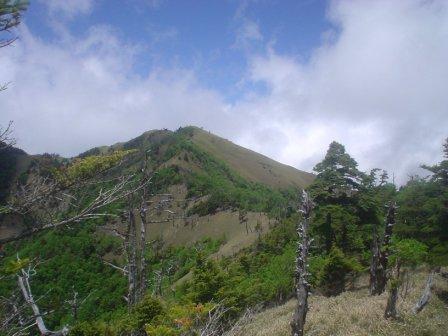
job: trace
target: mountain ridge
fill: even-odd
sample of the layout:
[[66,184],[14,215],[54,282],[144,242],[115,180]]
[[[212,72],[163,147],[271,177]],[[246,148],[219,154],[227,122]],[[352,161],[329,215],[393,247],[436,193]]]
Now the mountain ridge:
[[78,155],[81,157],[98,154],[104,154],[112,150],[137,148],[144,144],[158,144],[177,134],[181,134],[204,151],[227,164],[232,169],[248,181],[261,183],[270,187],[281,189],[291,188],[289,187],[304,189],[314,180],[314,174],[300,170],[294,167],[281,163],[257,152],[236,144],[228,140],[196,126],[188,126],[177,129],[177,131],[172,131],[165,129],[160,130],[156,129],[147,131],[136,137],[125,142],[119,142],[109,146],[100,146],[92,148]]

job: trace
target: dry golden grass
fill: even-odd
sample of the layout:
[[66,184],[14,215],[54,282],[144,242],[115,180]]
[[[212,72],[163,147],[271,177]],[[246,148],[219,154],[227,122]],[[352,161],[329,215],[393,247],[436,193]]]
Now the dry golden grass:
[[[429,303],[419,315],[412,314],[412,307],[418,299],[425,284],[427,273],[419,272],[415,276],[408,293],[404,298],[400,297],[398,305],[400,316],[399,320],[384,320],[383,315],[388,294],[373,297],[369,296],[366,288],[344,293],[336,297],[327,298],[320,296],[312,296],[310,302],[311,308],[307,315],[306,336],[368,336],[373,335],[378,336],[382,335],[401,336],[437,336],[448,335],[448,281],[440,277],[436,276],[435,289]],[[245,327],[239,335],[250,336],[283,336],[290,335],[290,329],[289,325],[296,302],[292,300],[283,305],[267,310],[255,315],[254,319]]]
[[[190,245],[205,238],[219,239],[223,239],[223,243],[215,254],[210,257],[217,258],[224,256],[230,256],[255,243],[260,234],[255,230],[258,222],[261,228],[260,235],[265,235],[277,223],[276,220],[268,218],[265,213],[251,212],[247,213],[248,222],[247,224],[248,230],[246,230],[246,225],[240,223],[238,211],[224,210],[226,211],[219,211],[214,214],[200,217],[196,216],[185,218],[187,211],[198,201],[190,201],[187,207],[184,208],[184,200],[187,194],[187,189],[185,185],[174,185],[169,187],[168,192],[176,198],[168,208],[173,213],[175,217],[180,217],[173,220],[168,219],[173,216],[167,212],[162,212],[158,214],[152,214],[148,220],[157,222],[150,223],[146,229],[147,239],[149,241],[158,238],[162,238],[166,246],[179,246]],[[118,224],[123,233],[125,229],[123,223],[119,222],[112,222],[104,227],[97,229],[101,232],[110,233],[110,227]],[[150,199],[157,203],[162,196],[155,196]]]

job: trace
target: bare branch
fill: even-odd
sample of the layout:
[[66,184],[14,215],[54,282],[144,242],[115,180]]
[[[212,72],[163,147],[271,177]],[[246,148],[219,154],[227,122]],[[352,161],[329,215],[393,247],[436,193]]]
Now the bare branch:
[[105,264],[112,267],[112,268],[116,269],[120,271],[125,275],[126,275],[130,272],[125,268],[127,267],[120,267],[113,264],[104,260],[102,260],[104,264]]
[[[77,198],[61,190],[57,182],[48,178],[38,175],[29,183],[21,188],[6,206],[7,211],[21,215],[32,215],[35,219],[35,225],[15,236],[0,239],[0,244],[18,240],[29,236],[41,231],[55,228],[73,223],[77,223],[89,219],[100,218],[106,216],[116,216],[109,213],[100,212],[100,210],[110,204],[126,198],[140,190],[150,183],[150,179],[134,187],[134,173],[121,177],[115,185],[99,192],[97,196],[91,201],[86,206],[82,207],[82,198],[78,199],[77,205],[72,201],[77,199]],[[52,201],[57,204],[70,204],[70,213],[75,213],[59,220],[58,218],[61,211],[60,207],[51,206]]]
[[[68,335],[68,328],[66,327],[60,330],[56,331],[52,331],[47,328],[43,319],[43,314],[41,313],[36,301],[33,296],[29,280],[30,278],[30,274],[35,273],[35,268],[30,266],[26,269],[22,268],[17,275],[18,285],[22,293],[23,297],[32,310],[35,321],[35,324],[38,328],[41,335],[52,335],[57,336],[61,335],[63,336]],[[19,262],[21,260],[17,257]]]
[[[5,128],[0,127],[0,150],[5,148],[14,146],[16,143],[16,139],[12,136],[13,130],[13,123],[11,120]],[[2,91],[6,89],[9,83],[5,84],[0,85],[0,91]]]

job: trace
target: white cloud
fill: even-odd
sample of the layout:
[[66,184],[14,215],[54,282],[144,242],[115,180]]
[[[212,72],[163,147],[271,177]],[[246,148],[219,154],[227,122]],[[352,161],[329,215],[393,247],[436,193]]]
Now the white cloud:
[[275,129],[284,129],[289,139],[287,147],[261,144],[246,138],[245,144],[265,151],[281,160],[310,169],[315,162],[322,157],[328,143],[334,139],[345,144],[350,152],[358,159],[364,168],[383,167],[393,171],[403,179],[421,163],[440,160],[442,138],[448,136],[448,96],[445,92],[448,85],[448,68],[445,63],[448,58],[448,3],[441,1],[408,1],[340,2],[333,3],[328,16],[340,31],[335,40],[325,42],[313,55],[309,62],[302,63],[292,57],[277,54],[271,50],[266,56],[253,58],[250,75],[253,80],[265,83],[270,89],[269,95],[250,100],[245,108],[259,113],[262,124],[267,124],[276,115]]
[[259,42],[263,40],[263,37],[260,31],[259,25],[255,22],[247,18],[243,18],[241,23],[236,31],[236,39],[235,46],[240,47],[245,47],[249,44],[253,42]]
[[91,12],[93,5],[93,0],[40,0],[38,1],[47,6],[48,10],[51,15],[61,15],[67,18],[71,18],[78,14],[86,14]]
[[133,50],[127,45],[118,42],[111,31],[101,26],[91,30],[86,39],[74,40],[60,44],[49,44],[37,39],[25,29],[22,29],[21,40],[15,47],[0,53],[0,78],[7,78],[13,80],[13,85],[3,93],[0,102],[0,124],[7,120],[14,120],[16,132],[20,145],[29,152],[34,153],[45,151],[73,155],[92,146],[127,140],[149,129],[166,127],[173,128],[190,123],[207,124],[211,114],[217,116],[213,120],[222,119],[220,125],[227,125],[225,106],[218,95],[199,86],[191,72],[180,70],[167,71],[159,69],[144,77],[133,74],[132,70]]
[[[138,49],[118,39],[114,31],[106,27],[93,27],[85,39],[72,37],[50,43],[38,39],[23,26],[20,40],[15,47],[0,51],[0,79],[14,82],[0,97],[0,125],[14,119],[19,143],[25,150],[33,153],[45,151],[73,155],[96,145],[108,144],[129,139],[148,129],[177,127],[192,124],[203,127],[283,162],[308,170],[322,158],[329,143],[333,140],[343,143],[364,169],[376,167],[386,168],[400,176],[401,181],[421,163],[440,161],[442,139],[448,135],[448,96],[445,91],[448,86],[448,43],[448,3],[441,1],[419,1],[334,2],[329,10],[329,18],[336,28],[324,35],[333,37],[324,40],[308,62],[299,61],[301,55],[281,55],[270,46],[264,54],[251,55],[246,80],[266,84],[268,93],[247,92],[246,97],[229,106],[220,93],[203,87],[192,72],[184,69],[164,69],[155,67],[150,74],[136,74],[133,65]],[[258,25],[242,30],[246,38],[263,41]]]

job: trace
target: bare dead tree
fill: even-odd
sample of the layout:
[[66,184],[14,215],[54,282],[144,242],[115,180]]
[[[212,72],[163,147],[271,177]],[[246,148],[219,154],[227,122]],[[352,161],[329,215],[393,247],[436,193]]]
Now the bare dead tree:
[[428,303],[430,299],[431,295],[432,288],[434,284],[434,271],[431,271],[429,275],[428,276],[424,290],[420,298],[413,308],[413,313],[416,314],[423,310],[423,309]]
[[308,310],[308,299],[310,288],[310,286],[307,280],[309,275],[308,270],[308,254],[311,242],[308,231],[310,223],[312,210],[314,205],[307,192],[303,191],[301,205],[299,210],[302,215],[302,220],[298,223],[297,228],[298,239],[296,253],[295,282],[296,289],[297,305],[291,322],[292,336],[303,336],[306,317]]
[[220,303],[215,306],[208,314],[208,317],[205,323],[198,330],[197,334],[201,336],[218,336],[222,335],[225,329],[225,325],[223,319],[224,316],[228,309],[226,306]]
[[20,297],[20,293],[13,293],[9,298],[3,297],[1,299],[1,319],[0,332],[6,335],[11,335],[21,330],[31,324],[35,323],[33,319],[28,316],[25,316],[25,312],[28,308],[26,303],[21,302]]
[[94,292],[90,292],[86,297],[85,295],[84,299],[79,299],[79,293],[73,288],[72,287],[73,295],[72,299],[66,300],[65,301],[66,304],[70,307],[72,314],[73,319],[76,321],[78,317],[78,313],[79,309],[87,300],[91,295]]
[[261,236],[263,232],[263,228],[262,223],[260,218],[258,218],[256,222],[255,228],[254,228],[258,236],[258,241],[262,240],[261,239]]
[[239,220],[240,224],[245,224],[246,232],[247,236],[249,234],[249,230],[250,228],[248,222],[247,211],[243,209],[239,211]]
[[[6,206],[0,207],[0,213],[15,214],[22,218],[27,217],[32,219],[33,225],[21,231],[18,235],[0,238],[0,245],[13,241],[19,240],[42,231],[81,222],[90,219],[115,216],[117,215],[102,211],[108,205],[127,198],[146,187],[149,181],[136,185],[134,173],[119,176],[111,180],[101,177],[102,172],[86,178],[76,180],[67,184],[53,177],[41,175],[36,171],[25,185],[18,186],[16,191],[11,196]],[[100,188],[96,195],[91,197],[92,185],[100,186],[104,184],[104,188]]]
[[[0,126],[0,150],[1,150],[5,148],[14,146],[16,143],[16,139],[12,136],[13,130],[13,121],[9,121],[8,125],[4,128]],[[7,85],[0,85],[0,91],[5,90]]]
[[126,253],[127,261],[128,290],[127,303],[128,301],[128,307],[133,307],[138,301],[138,287],[137,283],[138,279],[137,257],[137,229],[134,211],[132,207],[131,201],[129,201],[128,220],[127,226],[126,239],[124,243]]
[[[395,223],[395,218],[397,207],[395,202],[391,202],[388,207],[386,219],[386,224],[383,243],[382,244],[382,250],[380,256],[380,263],[384,271],[384,275],[388,267],[388,263],[390,252],[390,244]],[[383,286],[385,287],[385,282],[387,282],[387,279],[383,280],[384,284]]]
[[369,290],[371,295],[375,295],[379,294],[379,279],[382,275],[380,261],[380,244],[378,236],[376,224],[373,227],[373,233],[371,249],[372,256],[371,260],[370,269],[370,286]]
[[[144,185],[141,189],[137,190],[132,194],[128,194],[128,208],[125,213],[126,233],[121,233],[117,228],[113,229],[116,236],[122,238],[125,255],[125,266],[121,267],[105,261],[104,262],[110,266],[120,271],[127,276],[128,282],[128,293],[126,299],[129,310],[144,298],[147,288],[147,276],[145,252],[147,243],[146,239],[147,235],[146,231],[148,225],[159,221],[148,220],[148,216],[159,214],[167,210],[164,208],[171,204],[172,196],[169,194],[149,194],[148,188],[153,175],[149,169],[149,157],[147,152],[142,165],[139,185]],[[163,270],[154,272],[155,278],[155,294],[161,294],[161,285],[164,274]],[[157,239],[153,241],[156,245],[156,255],[163,246],[163,239]],[[150,196],[163,197],[158,201],[151,201],[147,199]],[[168,222],[173,219],[170,218],[166,220],[161,220]]]
[[159,270],[154,271],[154,278],[153,291],[153,295],[156,295],[161,296],[162,294],[162,289],[163,273],[163,269]]
[[154,270],[153,290],[152,294],[155,295],[161,296],[163,293],[163,280],[166,276],[171,277],[173,274],[174,269],[175,271],[175,266],[172,262],[167,265],[162,265],[162,267],[158,270]]
[[[147,203],[148,192],[147,187],[144,187],[141,193],[139,210],[140,222],[140,266],[138,295],[138,299],[143,298],[146,292],[147,287],[146,272],[146,261],[145,257],[146,237],[147,215],[148,210]],[[149,153],[150,152],[146,151],[141,170],[142,176],[142,182],[151,180],[149,164]]]
[[389,294],[384,315],[386,319],[390,318],[395,319],[398,317],[397,309],[397,305],[398,295],[400,284],[400,276],[401,262],[399,258],[397,259],[390,278],[390,283]]
[[260,310],[260,306],[255,306],[257,307],[251,308],[252,307],[247,308],[241,317],[234,323],[231,326],[226,332],[224,332],[223,336],[243,336],[244,334],[244,328],[253,320],[254,314]]
[[[35,267],[32,267],[31,264],[26,268],[21,268],[17,275],[18,285],[20,289],[24,299],[28,306],[32,309],[34,322],[33,325],[36,325],[41,335],[63,336],[68,335],[69,330],[68,327],[64,327],[60,330],[54,331],[49,330],[46,326],[44,321],[43,316],[36,301],[33,296],[30,284],[30,277],[36,273]],[[20,260],[18,256],[17,258],[20,263]]]
[[370,268],[370,295],[377,295],[381,294],[385,291],[388,278],[388,264],[390,252],[390,246],[393,229],[395,222],[395,218],[397,207],[395,202],[390,202],[387,208],[387,213],[385,223],[385,230],[382,242],[379,241],[376,225],[374,228],[372,243],[372,258]]

